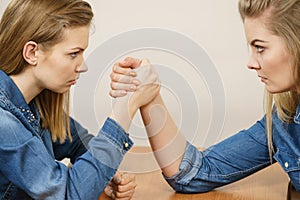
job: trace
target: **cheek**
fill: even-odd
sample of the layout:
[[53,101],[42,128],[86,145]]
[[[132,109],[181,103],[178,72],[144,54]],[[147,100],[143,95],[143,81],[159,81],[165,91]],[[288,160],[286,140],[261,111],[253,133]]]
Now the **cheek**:
[[59,58],[61,59],[57,59],[53,62],[51,63],[53,64],[52,68],[55,69],[56,73],[60,74],[64,76],[64,75],[66,76],[71,73],[74,72],[73,65],[74,65],[71,59],[64,57]]
[[279,55],[278,57],[277,64],[277,68],[276,70],[280,73],[281,73],[287,77],[282,77],[285,78],[283,79],[288,78],[288,80],[292,80],[293,78],[293,70],[292,59],[290,55],[286,55],[287,54],[283,55]]
[[291,65],[289,56],[285,53],[283,52],[273,51],[275,52],[269,52],[268,55],[261,56],[261,63],[262,65],[265,69],[265,71],[270,73],[277,74],[275,73],[282,74],[286,74],[291,72]]
[[293,74],[292,67],[291,63],[286,59],[278,57],[278,59],[274,59],[273,61],[270,61],[268,69],[266,71],[271,77],[274,80],[272,81],[277,81],[284,85],[289,86],[293,84],[294,82],[294,78]]

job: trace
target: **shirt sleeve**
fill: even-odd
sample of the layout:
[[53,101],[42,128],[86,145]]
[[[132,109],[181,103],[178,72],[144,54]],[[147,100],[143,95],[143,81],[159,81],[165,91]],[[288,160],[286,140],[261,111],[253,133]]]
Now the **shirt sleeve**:
[[79,157],[87,151],[89,141],[95,136],[91,134],[90,134],[87,129],[83,128],[77,121],[72,118],[70,118],[70,129],[72,137],[72,141],[67,137],[64,143],[60,143],[60,141],[53,143],[53,149],[54,155],[56,160],[61,160],[67,158],[69,158],[72,164],[74,164],[77,158]]
[[107,184],[111,179],[115,173],[125,153],[130,149],[133,144],[123,129],[113,120],[108,118],[97,136],[89,141],[86,152],[77,158],[73,166],[69,170],[64,164],[55,161],[48,152],[40,138],[34,136],[11,113],[0,109],[0,172],[11,182],[35,199],[97,199]]
[[234,182],[252,174],[271,164],[268,150],[267,141],[264,125],[264,119],[259,121],[247,130],[243,130],[219,143],[218,143],[203,151],[200,151],[190,143],[186,146],[186,150],[182,161],[180,165],[178,173],[171,177],[164,176],[166,180],[175,191],[185,193],[197,193],[210,191],[218,187]]

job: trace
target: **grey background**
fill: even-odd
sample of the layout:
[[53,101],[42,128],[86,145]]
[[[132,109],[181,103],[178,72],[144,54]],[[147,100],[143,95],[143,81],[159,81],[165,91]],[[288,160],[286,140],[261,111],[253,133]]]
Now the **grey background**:
[[[227,1],[217,0],[192,0],[188,1],[170,0],[159,1],[161,0],[143,1],[138,0],[118,1],[89,0],[93,7],[95,13],[94,28],[90,40],[90,45],[85,54],[87,59],[100,46],[114,36],[129,31],[146,28],[157,28],[171,30],[186,36],[195,42],[206,51],[207,55],[212,61],[218,72],[224,87],[226,113],[222,130],[218,133],[216,142],[229,136],[244,128],[248,127],[261,117],[263,112],[262,106],[263,86],[257,78],[256,73],[249,71],[246,67],[248,56],[248,52],[242,24],[238,12],[237,1],[231,0]],[[167,76],[166,82],[175,82],[171,87],[162,89],[163,96],[178,126],[182,127],[182,112],[191,108],[181,106],[187,104],[180,102],[180,96],[172,91],[172,87],[185,87],[189,85],[195,96],[191,96],[196,102],[188,106],[198,106],[195,115],[191,113],[191,119],[200,116],[199,128],[193,134],[192,142],[197,146],[202,146],[209,126],[219,122],[212,122],[212,101],[204,77],[194,71],[192,66],[180,57],[164,51],[144,49],[121,55],[115,55],[113,62],[126,56],[148,57],[154,63],[165,66],[174,72],[175,76]],[[94,97],[93,116],[86,116],[72,103],[72,114],[93,132],[98,130],[110,111],[111,99],[108,95],[109,83],[108,75],[110,71],[110,66],[100,66],[95,65],[88,68],[98,67],[102,69],[96,84],[91,80],[90,87],[95,88]],[[132,128],[133,137],[137,145],[148,145],[144,131],[135,132]],[[1,15],[9,0],[1,0],[0,9]],[[87,97],[83,95],[76,95],[76,101],[84,103]],[[182,84],[178,81],[172,79],[181,75],[186,82]],[[134,122],[134,127],[142,127],[138,116]],[[75,86],[72,90],[72,95],[80,90]],[[85,73],[83,77],[88,77],[90,73]],[[88,122],[97,121],[96,125]],[[189,133],[182,133],[189,137]]]

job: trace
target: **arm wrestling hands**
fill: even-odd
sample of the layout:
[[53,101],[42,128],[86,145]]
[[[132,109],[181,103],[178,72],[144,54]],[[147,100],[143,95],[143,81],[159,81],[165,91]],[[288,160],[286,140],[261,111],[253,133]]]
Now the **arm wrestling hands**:
[[[127,132],[129,128],[132,120],[137,110],[150,102],[159,94],[160,88],[158,81],[158,76],[148,61],[146,60],[139,61],[132,58],[127,59],[114,65],[113,70],[119,73],[111,73],[111,79],[116,81],[111,82],[111,87],[122,88],[119,90],[111,90],[109,94],[113,97],[119,97],[114,100],[113,105],[113,110],[110,117],[120,124]],[[134,175],[118,171],[104,190],[105,194],[113,199],[120,200],[128,200],[132,198],[136,187],[136,183]],[[145,66],[143,68],[139,68],[134,71],[132,69],[139,67],[141,65]],[[125,77],[123,74],[130,75]],[[126,84],[130,82],[133,84]]]
[[140,60],[128,57],[123,61],[115,64],[111,74],[111,87],[110,96],[114,97],[117,99],[121,99],[127,96],[137,93],[137,98],[141,97],[139,106],[141,114],[154,155],[165,176],[171,177],[178,172],[186,147],[186,140],[177,127],[167,109],[159,92],[155,95],[151,95],[143,88],[152,87],[153,89],[153,85],[159,85],[158,76],[154,69],[147,59]]

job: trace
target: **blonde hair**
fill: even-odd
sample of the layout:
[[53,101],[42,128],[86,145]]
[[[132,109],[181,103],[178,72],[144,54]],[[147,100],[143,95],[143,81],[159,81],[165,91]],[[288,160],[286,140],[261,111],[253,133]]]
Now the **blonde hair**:
[[[90,25],[93,17],[92,8],[88,3],[82,0],[12,0],[3,14],[0,24],[0,69],[9,75],[14,75],[19,73],[28,65],[23,57],[22,52],[24,45],[29,41],[35,41],[41,47],[45,49],[49,48],[63,40],[64,30],[67,28],[86,26]],[[71,139],[69,116],[69,91],[63,94],[59,94],[48,90],[44,90],[34,99],[41,115],[41,122],[42,128],[50,130],[54,142],[58,140],[63,143],[67,135]]]
[[266,129],[268,140],[268,146],[271,160],[274,150],[272,139],[272,116],[274,111],[273,107],[275,106],[278,117],[284,122],[288,123],[292,122],[296,111],[299,100],[300,68],[300,0],[239,0],[239,11],[243,21],[247,18],[257,18],[264,15],[266,27],[274,34],[280,37],[285,41],[287,49],[294,59],[292,62],[295,86],[295,90],[276,94],[272,94],[266,91],[265,99],[266,119]]

